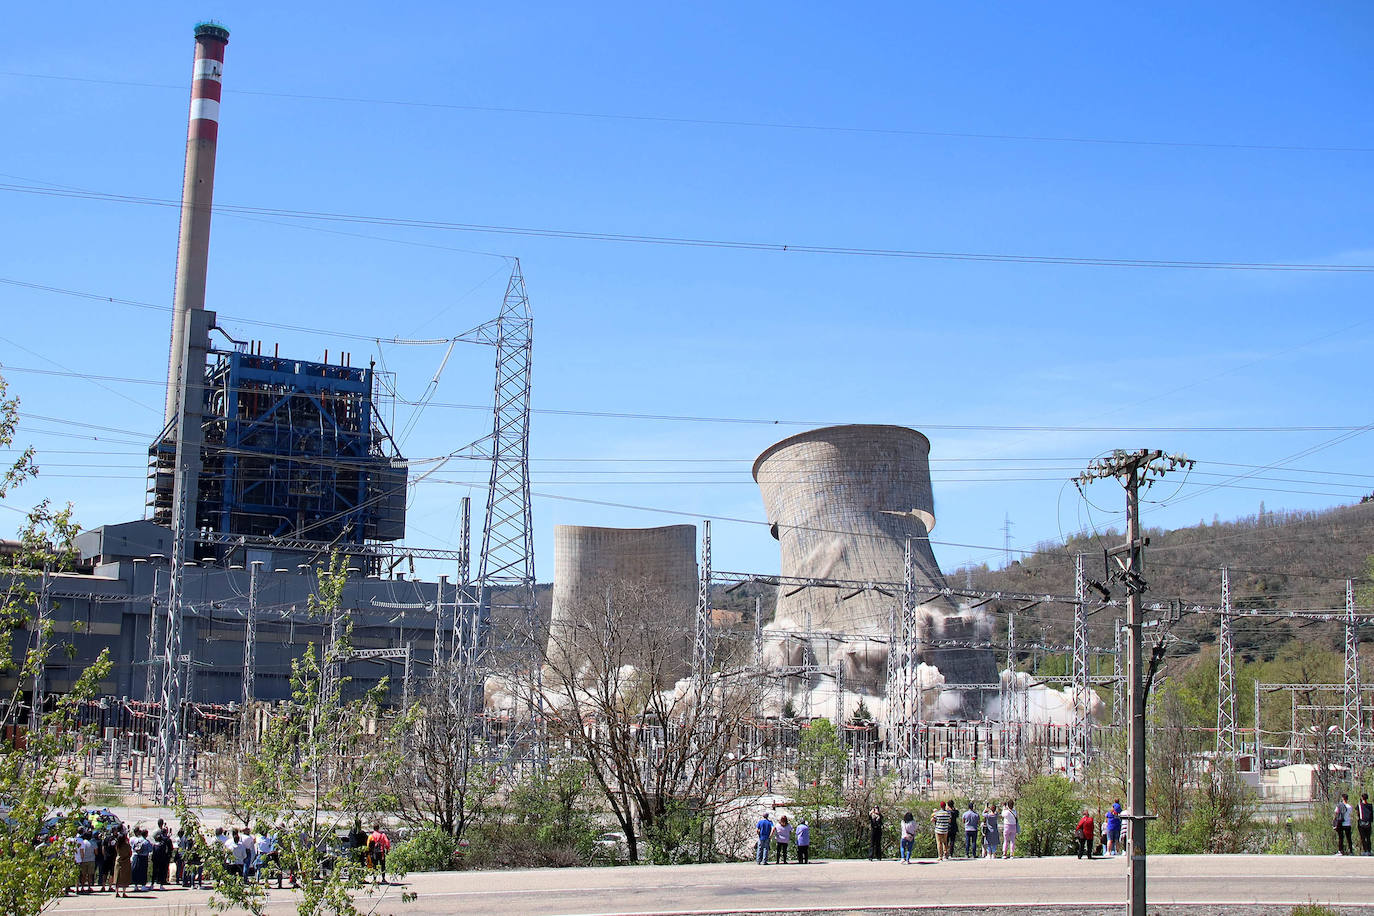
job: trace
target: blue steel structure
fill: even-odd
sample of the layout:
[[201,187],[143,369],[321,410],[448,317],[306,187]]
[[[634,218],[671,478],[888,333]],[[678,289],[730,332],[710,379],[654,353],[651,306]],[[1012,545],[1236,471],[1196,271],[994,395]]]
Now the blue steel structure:
[[[315,541],[334,548],[403,538],[407,472],[404,464],[374,405],[374,369],[262,355],[243,345],[231,351],[214,350],[205,373],[204,443],[195,514],[195,528],[244,537],[246,543],[260,543],[275,538]],[[172,444],[166,440],[153,448],[155,468],[150,487],[155,520],[170,519],[171,506],[170,463],[174,458]],[[207,558],[226,550],[202,543],[196,553]]]

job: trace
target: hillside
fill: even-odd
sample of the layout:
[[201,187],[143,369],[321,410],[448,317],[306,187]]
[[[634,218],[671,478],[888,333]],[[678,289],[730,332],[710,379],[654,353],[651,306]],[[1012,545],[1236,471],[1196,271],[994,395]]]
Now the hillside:
[[[1312,512],[1264,512],[1230,522],[1215,521],[1177,530],[1146,529],[1150,542],[1144,561],[1149,603],[1176,599],[1215,606],[1221,602],[1220,568],[1229,567],[1233,604],[1237,607],[1290,609],[1344,607],[1346,579],[1369,575],[1369,559],[1374,556],[1374,500],[1367,498],[1359,504]],[[1031,593],[1072,594],[1074,554],[1085,553],[1089,578],[1104,579],[1104,548],[1116,546],[1124,537],[1116,529],[1106,529],[1094,536],[1074,538],[1063,544],[1045,546],[1003,569],[961,568],[949,576],[953,584],[971,583],[974,589]],[[1335,646],[1339,634],[1335,627],[1270,620],[1245,623],[1236,627],[1236,649],[1250,659],[1271,658],[1280,646],[1300,634],[1304,640]],[[1067,607],[1043,606],[1035,610],[1035,627],[1029,635],[1062,644],[1071,638],[1071,613]],[[1181,652],[1214,641],[1215,620],[1184,620],[1174,632],[1185,639]],[[1093,634],[1093,641],[1103,641],[1101,632]]]

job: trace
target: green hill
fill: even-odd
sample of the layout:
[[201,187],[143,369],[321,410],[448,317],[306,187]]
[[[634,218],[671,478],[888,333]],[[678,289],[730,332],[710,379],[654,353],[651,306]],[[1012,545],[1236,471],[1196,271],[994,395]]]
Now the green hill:
[[[1229,567],[1233,606],[1240,608],[1304,609],[1344,607],[1346,579],[1370,575],[1374,546],[1374,499],[1367,498],[1358,504],[1318,511],[1298,512],[1261,512],[1245,518],[1172,530],[1146,529],[1150,542],[1144,558],[1147,602],[1181,601],[1215,606],[1221,603],[1221,567]],[[1085,553],[1088,578],[1105,580],[1104,550],[1122,542],[1121,531],[1106,529],[1096,534],[1042,547],[1000,570],[985,566],[958,569],[948,577],[952,583],[982,590],[1067,595],[1073,592],[1073,555]],[[1332,647],[1339,644],[1339,628],[1330,625],[1270,619],[1238,622],[1235,648],[1244,658],[1270,659],[1283,645],[1296,638]],[[1026,638],[1060,644],[1071,640],[1071,609],[1066,606],[1043,605],[1035,609]],[[1173,630],[1183,641],[1177,651],[1186,653],[1215,640],[1216,618],[1186,618]],[[1093,642],[1104,641],[1101,623],[1094,621]],[[1115,598],[1125,595],[1120,586],[1109,585]]]

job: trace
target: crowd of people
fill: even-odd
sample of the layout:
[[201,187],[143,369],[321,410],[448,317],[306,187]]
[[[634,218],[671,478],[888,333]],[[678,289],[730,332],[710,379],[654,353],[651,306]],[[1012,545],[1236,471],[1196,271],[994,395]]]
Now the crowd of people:
[[[990,801],[979,811],[971,800],[962,811],[954,800],[940,802],[928,817],[928,827],[934,834],[937,861],[959,858],[1011,859],[1015,856],[1020,823],[1014,800],[1009,799],[1000,804]],[[771,812],[765,811],[756,825],[757,840],[755,850],[757,864],[777,864],[788,863],[790,848],[795,845],[797,863],[809,862],[810,828],[804,817],[794,825],[785,814],[775,824]],[[1099,832],[1097,822],[1088,808],[1084,810],[1072,832],[1078,858],[1122,855],[1122,806],[1118,800],[1107,809]],[[923,824],[908,810],[902,816],[899,832],[899,861],[910,865]],[[868,860],[885,860],[884,816],[880,807],[874,806],[868,814]]]
[[[68,891],[80,894],[112,891],[117,897],[176,888],[203,888],[208,886],[204,847],[182,828],[174,833],[161,817],[153,830],[140,826],[130,827],[112,818],[93,823],[89,818],[82,822],[71,844],[78,875],[77,885]],[[208,855],[222,862],[221,879],[268,884],[275,879],[275,888],[298,887],[298,876],[288,862],[284,862],[278,832],[263,824],[258,830],[218,827],[208,839]],[[381,883],[387,883],[386,863],[392,842],[379,823],[369,833],[356,823],[340,851],[353,856],[377,874]],[[338,856],[324,837],[316,844],[321,875],[334,867]]]

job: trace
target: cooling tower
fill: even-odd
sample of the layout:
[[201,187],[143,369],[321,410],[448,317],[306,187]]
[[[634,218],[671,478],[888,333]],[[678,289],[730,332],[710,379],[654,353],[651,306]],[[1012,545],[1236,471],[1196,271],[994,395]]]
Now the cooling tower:
[[[754,463],[753,475],[760,488],[771,530],[781,547],[781,571],[784,576],[869,582],[902,582],[906,540],[913,539],[916,585],[943,586],[943,579],[927,538],[935,523],[929,465],[930,440],[915,430],[889,425],[849,425],[812,430],[781,441],[766,449]],[[888,634],[902,595],[821,587],[782,587],[779,594],[775,623],[776,628],[824,630],[858,634]],[[919,660],[937,666],[949,684],[996,682],[996,663],[991,650],[938,646],[938,642],[985,641],[975,620],[956,616],[956,607],[946,599],[932,596],[920,601],[926,647]]]
[[[551,660],[570,661],[587,651],[587,642],[596,640],[590,629],[604,619],[608,593],[619,609],[629,608],[650,616],[653,649],[642,649],[667,658],[657,658],[662,688],[689,673],[695,608],[697,599],[696,530],[693,524],[637,529],[555,525],[555,575],[548,652]],[[643,668],[651,659],[633,657],[639,642],[634,642],[625,662]]]

